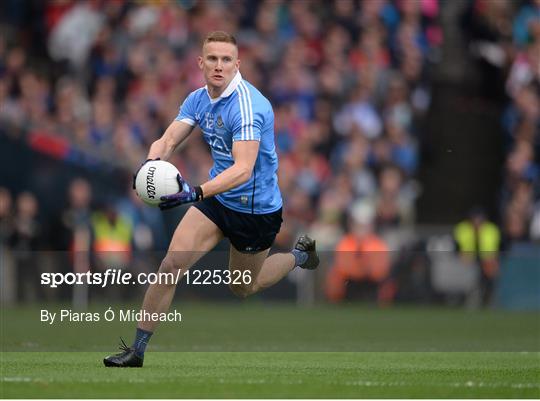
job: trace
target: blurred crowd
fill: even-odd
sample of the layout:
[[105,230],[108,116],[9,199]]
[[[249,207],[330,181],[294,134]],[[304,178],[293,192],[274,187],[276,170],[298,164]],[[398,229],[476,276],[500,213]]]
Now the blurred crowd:
[[509,1],[474,0],[469,3],[462,20],[470,53],[480,68],[481,76],[481,95],[487,99],[506,105],[500,121],[503,129],[504,163],[502,174],[502,183],[498,197],[498,212],[494,223],[489,221],[483,208],[474,208],[467,218],[455,227],[454,236],[463,260],[476,260],[480,267],[480,287],[482,302],[487,304],[491,303],[494,283],[500,274],[498,251],[511,252],[515,244],[540,242],[540,0],[515,2]]
[[[403,260],[395,260],[415,221],[415,202],[420,190],[415,178],[419,162],[418,126],[430,106],[432,66],[438,62],[443,41],[438,0],[241,1],[152,1],[60,0],[24,3],[9,1],[2,5],[0,45],[0,120],[4,135],[35,143],[35,137],[55,138],[50,145],[69,150],[53,154],[84,166],[85,160],[99,160],[87,168],[100,169],[107,165],[133,172],[145,158],[150,144],[165,131],[188,93],[204,84],[196,63],[202,39],[211,30],[223,30],[234,33],[239,43],[242,75],[270,99],[274,107],[276,142],[280,162],[279,181],[284,199],[284,224],[275,244],[276,250],[289,250],[299,232],[311,232],[322,251],[342,250],[343,260],[336,258],[324,281],[327,298],[338,301],[346,296],[348,282],[356,280],[372,283],[365,291],[383,302],[397,295],[396,282],[388,279]],[[477,42],[476,54],[493,74],[506,78],[509,105],[504,120],[507,137],[506,177],[500,204],[504,235],[515,238],[540,236],[540,205],[537,201],[539,96],[539,2],[525,2],[516,14],[511,1],[480,0],[471,2],[472,35]],[[13,246],[31,250],[42,233],[56,233],[42,242],[47,249],[66,250],[74,245],[76,227],[87,227],[94,240],[104,226],[135,250],[162,249],[167,243],[161,212],[142,206],[126,184],[124,194],[110,198],[101,193],[93,194],[87,181],[77,178],[66,191],[68,205],[53,217],[46,232],[37,222],[39,202],[31,193],[21,193],[15,198],[14,232],[1,234]],[[195,132],[185,148],[171,160],[191,183],[205,182],[212,161],[206,145]],[[10,213],[9,193],[2,189],[2,223]],[[354,255],[364,250],[374,251],[372,261]],[[417,286],[422,287],[428,279],[424,274]],[[394,250],[389,258],[379,256]]]
[[540,1],[536,0],[518,2],[505,1],[476,0],[471,2],[463,20],[470,42],[471,52],[481,66],[484,95],[501,100],[507,104],[501,120],[504,131],[504,143],[505,161],[499,207],[499,219],[505,244],[509,244],[513,241],[540,240]]

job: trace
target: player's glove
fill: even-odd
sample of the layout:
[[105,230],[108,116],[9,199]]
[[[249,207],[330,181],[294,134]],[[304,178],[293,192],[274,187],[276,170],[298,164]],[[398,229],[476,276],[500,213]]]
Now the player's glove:
[[184,204],[199,201],[203,199],[203,195],[202,190],[200,186],[192,186],[188,183],[178,174],[177,179],[179,185],[180,191],[174,194],[163,196],[159,199],[162,201],[159,205],[160,210],[165,210]]
[[159,156],[158,158],[152,159],[148,159],[144,161],[133,175],[132,188],[134,191],[136,188],[136,178],[139,172],[144,165],[150,161],[160,160]]

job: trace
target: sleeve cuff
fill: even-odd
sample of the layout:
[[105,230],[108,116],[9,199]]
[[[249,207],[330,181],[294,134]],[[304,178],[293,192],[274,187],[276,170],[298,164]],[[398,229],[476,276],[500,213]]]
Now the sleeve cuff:
[[261,141],[261,137],[260,134],[257,134],[252,137],[247,138],[243,138],[240,136],[233,136],[233,142],[240,141],[255,141],[259,142]]
[[177,117],[176,121],[178,121],[183,122],[191,126],[195,126],[196,125],[195,121],[189,118],[184,118],[178,119]]

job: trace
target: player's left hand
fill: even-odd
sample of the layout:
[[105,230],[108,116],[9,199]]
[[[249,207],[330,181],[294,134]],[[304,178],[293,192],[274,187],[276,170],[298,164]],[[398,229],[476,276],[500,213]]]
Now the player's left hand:
[[174,194],[163,196],[160,199],[162,202],[158,205],[161,210],[166,210],[183,204],[190,203],[202,200],[202,191],[200,187],[193,187],[188,183],[179,175],[177,175],[177,180],[179,185],[180,191]]

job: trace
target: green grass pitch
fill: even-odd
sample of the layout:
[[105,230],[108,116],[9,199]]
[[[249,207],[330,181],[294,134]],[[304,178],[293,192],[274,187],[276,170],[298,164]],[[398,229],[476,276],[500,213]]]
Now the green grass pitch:
[[[468,398],[540,398],[540,322],[537,314],[494,311],[470,311],[434,308],[394,308],[379,310],[353,305],[325,306],[309,309],[298,308],[291,305],[253,302],[226,304],[191,304],[177,307],[183,314],[182,323],[164,323],[151,340],[143,369],[107,369],[102,366],[101,358],[113,351],[119,334],[131,341],[134,323],[118,322],[44,324],[39,321],[39,307],[3,309],[1,318],[0,393],[1,398],[313,398],[445,397]],[[93,305],[93,310],[104,311],[105,306]]]

